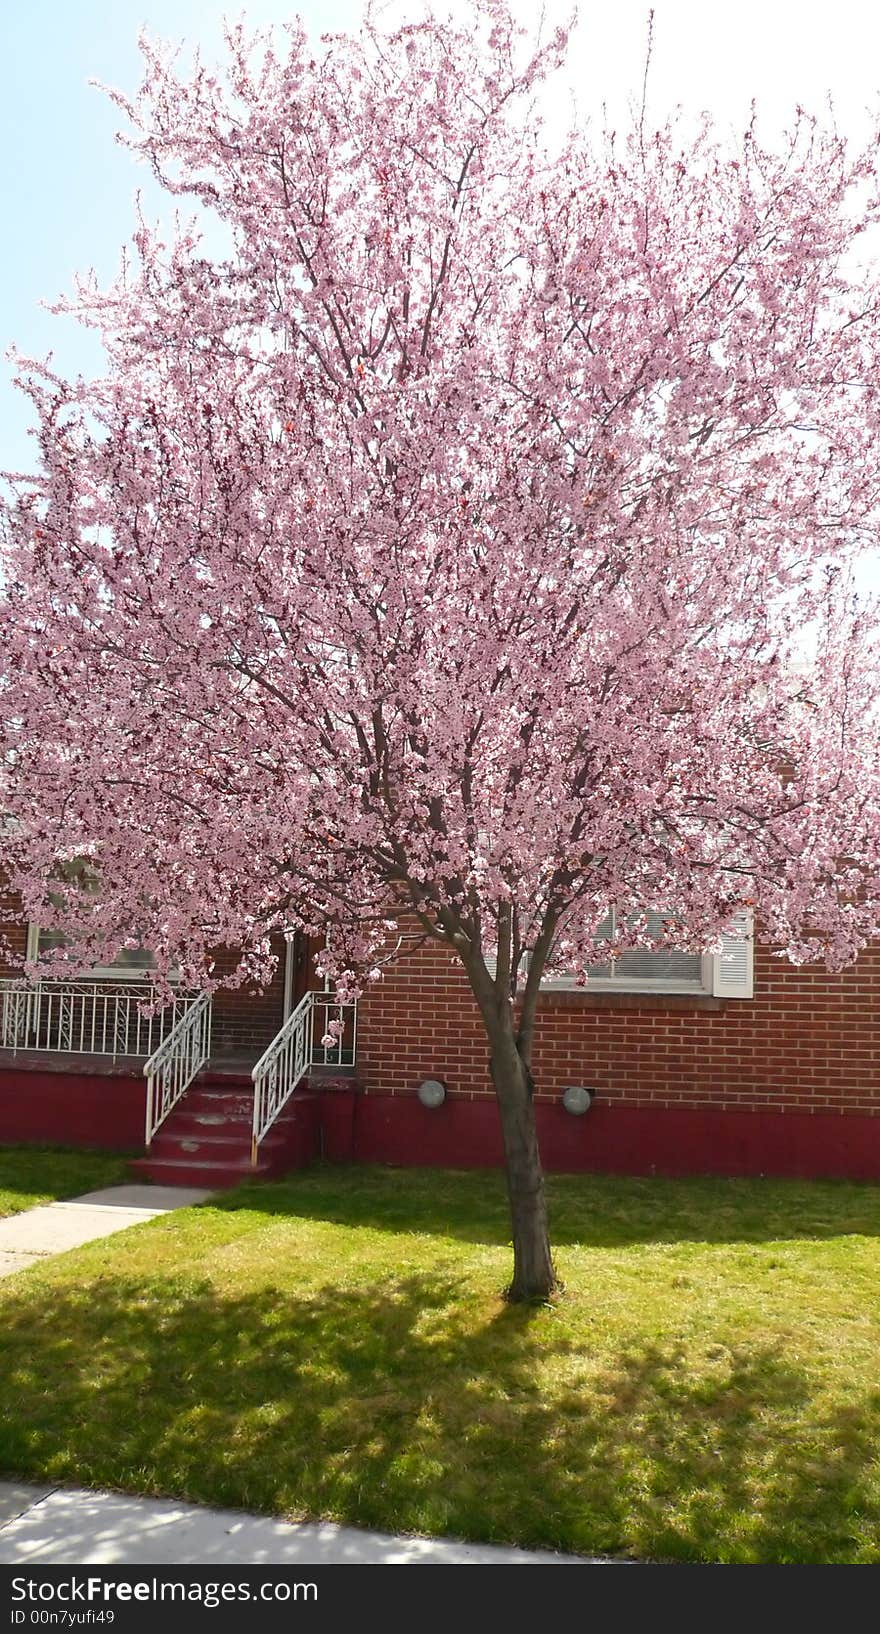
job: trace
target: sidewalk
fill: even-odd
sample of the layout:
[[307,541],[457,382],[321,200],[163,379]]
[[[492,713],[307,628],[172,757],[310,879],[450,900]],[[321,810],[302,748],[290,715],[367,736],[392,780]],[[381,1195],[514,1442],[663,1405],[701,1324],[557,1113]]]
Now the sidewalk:
[[25,1567],[40,1565],[95,1565],[294,1566],[386,1564],[559,1564],[615,1564],[620,1562],[416,1537],[395,1537],[327,1523],[289,1523],[234,1511],[212,1510],[170,1500],[135,1498],[113,1493],[31,1486],[0,1482],[0,1563]]
[[98,1190],[68,1201],[42,1205],[0,1220],[0,1277],[26,1269],[43,1258],[63,1252],[178,1208],[202,1202],[210,1195],[209,1190],[128,1184]]

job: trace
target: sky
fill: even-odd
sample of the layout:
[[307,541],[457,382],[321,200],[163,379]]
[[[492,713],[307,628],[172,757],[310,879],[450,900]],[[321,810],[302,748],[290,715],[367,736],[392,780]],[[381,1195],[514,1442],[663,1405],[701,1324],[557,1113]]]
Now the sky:
[[[218,60],[222,53],[222,16],[238,17],[241,7],[202,0],[0,0],[0,214],[6,242],[0,260],[0,469],[30,469],[34,463],[28,402],[12,386],[12,367],[3,357],[13,342],[28,356],[52,354],[60,373],[100,371],[99,342],[70,319],[52,316],[39,305],[71,289],[74,274],[94,267],[104,283],[113,278],[121,247],[135,231],[134,195],[141,187],[149,216],[166,207],[147,174],[114,139],[121,116],[90,79],[131,91],[139,79],[138,31],[143,26],[163,39],[199,44],[204,58]],[[831,94],[838,126],[858,140],[869,129],[869,109],[880,109],[880,9],[863,0],[727,0],[654,0],[654,42],[648,114],[658,122],[677,104],[689,113],[712,112],[724,131],[742,131],[754,96],[767,133],[783,129],[797,102],[819,112]],[[578,15],[567,75],[582,117],[596,117],[605,102],[614,122],[641,93],[649,6],[646,0],[546,0],[548,23]],[[304,0],[298,7],[281,0],[251,0],[244,15],[255,26],[278,23],[298,13],[311,33],[356,29],[364,12],[360,0]],[[416,20],[422,0],[396,0],[387,8],[390,21]],[[536,25],[540,9],[534,0],[514,0],[513,9],[527,24]],[[462,12],[461,0],[437,0],[437,12]]]

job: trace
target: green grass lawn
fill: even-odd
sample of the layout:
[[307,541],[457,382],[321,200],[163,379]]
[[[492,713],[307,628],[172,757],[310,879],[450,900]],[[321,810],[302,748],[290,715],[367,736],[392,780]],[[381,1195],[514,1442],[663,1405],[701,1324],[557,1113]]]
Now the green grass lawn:
[[0,1282],[0,1468],[5,1474],[169,1495],[295,1517],[321,1517],[387,1529],[678,1560],[880,1562],[880,1188],[833,1183],[554,1178],[548,1186],[564,1299],[547,1309],[509,1308],[499,1297],[510,1263],[502,1179],[495,1174],[316,1168],[280,1184],[246,1187],[208,1206],[169,1215]]
[[15,1214],[40,1204],[73,1197],[101,1187],[123,1182],[128,1178],[124,1159],[115,1154],[24,1146],[0,1148],[0,1218]]

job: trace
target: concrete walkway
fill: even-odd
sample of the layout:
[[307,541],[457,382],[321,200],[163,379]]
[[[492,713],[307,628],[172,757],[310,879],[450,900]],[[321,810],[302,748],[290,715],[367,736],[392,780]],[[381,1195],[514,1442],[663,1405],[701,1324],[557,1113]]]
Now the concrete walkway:
[[103,1492],[0,1483],[0,1563],[26,1567],[40,1565],[202,1565],[309,1566],[340,1564],[569,1564],[615,1564],[607,1560],[412,1537],[395,1537],[327,1523],[292,1524],[233,1511],[217,1511],[169,1500],[141,1499]]
[[27,1268],[45,1257],[58,1254],[178,1208],[202,1202],[211,1194],[207,1190],[128,1184],[98,1190],[68,1201],[42,1205],[0,1220],[0,1276],[10,1275]]

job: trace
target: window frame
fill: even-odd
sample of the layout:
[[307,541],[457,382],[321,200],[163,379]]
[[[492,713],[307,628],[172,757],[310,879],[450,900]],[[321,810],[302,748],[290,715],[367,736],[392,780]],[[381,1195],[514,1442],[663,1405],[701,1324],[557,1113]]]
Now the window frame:
[[[77,975],[66,976],[61,969],[46,970],[44,977],[38,973],[37,979],[53,981],[68,980],[72,982],[109,981],[153,986],[155,981],[155,960],[152,966],[112,965],[95,965]],[[40,949],[40,939],[44,929],[35,921],[29,921],[27,926],[26,949],[26,961],[35,965],[39,973]],[[86,856],[70,860],[73,864],[81,862],[83,866],[83,877],[90,877],[96,884],[99,878],[99,872]],[[172,983],[179,981],[179,973],[175,970],[169,973],[168,979]]]
[[[29,921],[27,926],[26,961],[37,966],[37,979],[51,981],[87,982],[94,980],[144,984],[151,986],[155,985],[155,967],[112,966],[102,965],[94,966],[77,974],[68,975],[59,967],[40,971],[39,966],[41,928],[37,922]],[[168,980],[173,984],[179,981],[179,973],[174,970],[168,973]]]
[[[671,979],[627,976],[590,976],[585,983],[579,983],[574,975],[560,974],[542,978],[539,991],[580,994],[586,998],[598,994],[675,996],[696,998],[713,997],[736,999],[752,999],[754,995],[754,924],[752,912],[745,910],[733,917],[744,934],[739,938],[723,935],[724,950],[716,954],[708,953],[701,955],[700,979],[689,982],[682,978]],[[745,949],[739,974],[732,974],[729,948]],[[528,954],[523,967],[528,967]]]
[[664,994],[684,996],[711,996],[714,991],[714,955],[701,955],[700,977],[690,982],[681,977],[672,979],[626,976],[590,976],[585,984],[579,983],[573,975],[560,975],[542,978],[540,991],[574,992],[588,995],[594,993],[627,993]]

